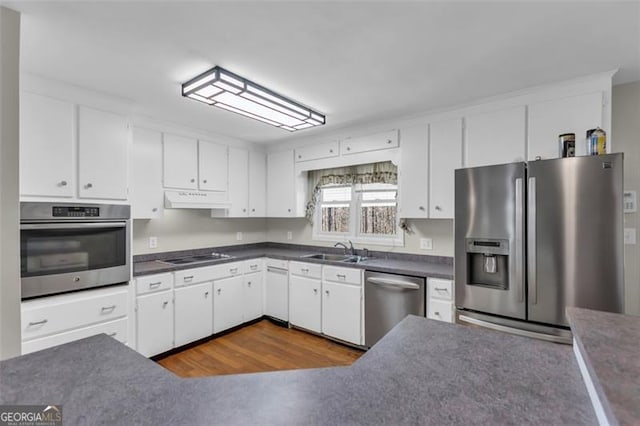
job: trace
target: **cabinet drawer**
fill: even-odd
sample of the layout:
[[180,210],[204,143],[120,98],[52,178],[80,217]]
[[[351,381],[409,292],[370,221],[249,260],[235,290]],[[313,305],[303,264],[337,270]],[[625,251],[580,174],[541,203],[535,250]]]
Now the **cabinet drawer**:
[[61,333],[46,337],[31,340],[22,344],[22,354],[26,354],[88,337],[103,333],[116,339],[123,343],[127,343],[127,326],[128,322],[127,318],[124,318],[116,320]]
[[265,262],[267,268],[270,267],[278,268],[283,269],[288,269],[288,261],[286,260],[277,259],[267,258]]
[[205,282],[236,275],[241,275],[243,271],[243,262],[235,262],[231,263],[226,263],[219,265],[184,270],[175,272],[175,287],[180,287]]
[[449,301],[453,301],[453,282],[449,280],[430,278],[427,280],[428,284],[428,297],[431,298],[444,300]]
[[243,269],[243,273],[250,273],[262,271],[264,268],[264,260],[262,259],[251,259],[253,260],[248,260],[244,262]]
[[136,278],[136,293],[140,295],[157,291],[171,289],[173,285],[173,274],[169,273],[154,275],[140,277]]
[[298,162],[312,160],[335,157],[339,156],[339,144],[336,140],[335,142],[331,142],[322,144],[316,144],[295,149],[295,161]]
[[304,277],[320,279],[322,276],[322,265],[318,264],[312,264],[300,262],[293,262],[289,262],[289,271],[291,275],[303,276]]
[[22,303],[22,340],[28,340],[94,324],[126,316],[127,312],[127,290],[107,290],[90,291],[39,299]]
[[385,149],[396,148],[399,146],[398,139],[398,130],[391,130],[391,131],[355,138],[343,140],[341,143],[341,154],[345,155]]
[[451,323],[453,322],[453,303],[446,301],[431,299],[429,299],[427,309],[427,317],[431,319],[438,320]]
[[345,268],[329,266],[324,265],[323,270],[323,280],[328,281],[360,285],[362,281],[361,276],[361,270],[353,268]]

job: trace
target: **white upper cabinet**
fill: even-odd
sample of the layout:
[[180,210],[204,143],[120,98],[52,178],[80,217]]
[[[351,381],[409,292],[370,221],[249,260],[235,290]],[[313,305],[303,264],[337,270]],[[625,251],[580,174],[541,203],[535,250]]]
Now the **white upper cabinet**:
[[291,150],[270,153],[267,158],[267,190],[268,194],[267,203],[267,217],[295,217],[298,213],[296,197],[297,198],[294,165],[294,152]]
[[426,123],[418,126],[408,127],[400,129],[401,149],[401,154],[399,168],[399,216],[403,218],[428,218],[428,181],[429,177],[428,158],[428,127]]
[[465,136],[465,159],[464,166],[473,167],[508,163],[525,160],[525,106],[518,106],[487,112],[466,115]]
[[164,197],[162,183],[162,134],[158,131],[139,128],[133,128],[133,141],[131,151],[131,206],[133,219],[149,219],[162,217],[164,209],[163,205]]
[[78,177],[79,197],[84,198],[103,199],[126,200],[128,196],[128,172],[127,163],[129,140],[129,134],[127,118],[121,115],[80,106],[78,132],[79,151],[78,156],[79,160]]
[[180,189],[198,189],[198,147],[197,140],[180,136],[165,133],[163,142],[164,150],[163,164],[164,180],[163,178],[164,187]]
[[561,149],[558,136],[565,133],[574,133],[576,137],[576,155],[586,155],[586,131],[602,126],[603,112],[603,92],[597,92],[592,93],[552,100],[529,105],[528,112],[528,160],[534,160],[538,157],[545,159],[561,157]]
[[340,144],[341,150],[341,155],[346,155],[392,148],[398,148],[398,130],[390,130],[392,131],[383,132],[361,137],[344,139]]
[[73,197],[75,193],[74,168],[74,105],[70,103],[22,91],[20,102],[20,195],[36,196]]
[[310,145],[298,148],[295,149],[295,161],[298,162],[327,158],[336,157],[340,154],[339,147],[339,143],[335,141],[327,143]]
[[429,164],[429,218],[454,218],[454,199],[455,192],[454,183],[455,169],[462,167],[462,119],[458,118],[450,120],[430,123]]
[[249,152],[245,149],[236,148],[230,147],[228,160],[229,162],[229,200],[231,204],[228,213],[228,217],[249,217]]
[[266,178],[266,153],[255,151],[249,151],[249,215],[252,217],[266,217],[266,193],[267,189]]
[[198,143],[198,161],[199,189],[207,191],[211,191],[226,192],[228,187],[228,150],[227,146],[217,144],[212,142],[200,140]]

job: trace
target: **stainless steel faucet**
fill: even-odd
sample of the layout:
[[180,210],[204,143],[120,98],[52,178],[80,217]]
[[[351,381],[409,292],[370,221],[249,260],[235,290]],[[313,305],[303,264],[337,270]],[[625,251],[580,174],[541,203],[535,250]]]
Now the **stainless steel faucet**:
[[349,248],[345,243],[339,242],[335,244],[334,243],[334,247],[339,247],[339,246],[343,247],[345,255],[346,254],[348,250],[352,256],[355,255],[355,249],[350,239],[348,242],[349,244]]

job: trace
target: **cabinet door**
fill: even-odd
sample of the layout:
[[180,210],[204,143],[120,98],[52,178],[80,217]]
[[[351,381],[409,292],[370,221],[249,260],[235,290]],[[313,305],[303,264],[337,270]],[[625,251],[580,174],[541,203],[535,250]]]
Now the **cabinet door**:
[[319,279],[312,279],[300,276],[290,275],[289,319],[290,323],[303,328],[320,333],[321,329],[321,282]]
[[293,217],[295,214],[295,190],[294,177],[295,173],[294,168],[293,150],[270,153],[267,158],[267,217]]
[[20,109],[20,195],[33,196],[73,197],[75,193],[73,146],[74,146],[74,106],[70,103],[21,91]]
[[131,174],[131,206],[133,219],[149,219],[161,217],[163,213],[163,200],[164,196],[162,184],[162,134],[157,131],[138,128],[133,128],[133,141],[131,153],[131,161],[132,165]]
[[465,159],[465,167],[473,167],[509,163],[525,160],[525,106],[518,106],[490,112],[466,116]]
[[322,333],[349,342],[360,345],[362,344],[361,321],[361,287],[335,283],[323,282],[322,285],[323,294],[322,307]]
[[462,167],[462,119],[430,123],[429,186],[430,190],[429,209],[429,218],[454,218],[454,199],[455,192],[454,183],[455,169]]
[[558,135],[566,133],[574,133],[576,137],[576,155],[586,155],[586,131],[601,126],[603,113],[603,96],[602,91],[588,94],[552,100],[530,105],[528,109],[528,160],[535,160],[537,156],[543,159],[557,158],[561,157],[562,149],[558,140]]
[[128,157],[129,135],[127,120],[125,116],[79,106],[79,142],[78,169],[79,197],[86,198],[127,200],[128,194],[127,185],[128,179],[128,169],[127,165]]
[[163,143],[163,171],[164,177],[163,181],[164,187],[182,189],[198,189],[198,151],[197,140],[189,138],[168,134],[164,134]]
[[265,314],[274,318],[284,321],[288,321],[289,317],[288,307],[289,303],[288,286],[288,278],[286,270],[278,270],[268,269],[266,276],[265,301]]
[[173,348],[174,333],[174,316],[173,293],[171,290],[166,292],[158,293],[137,297],[136,305],[137,343],[137,351],[148,357],[156,355],[167,351]]
[[242,305],[244,308],[244,312],[243,321],[246,322],[259,318],[263,315],[263,311],[264,299],[263,301],[264,288],[263,284],[264,276],[262,272],[257,272],[244,275],[244,293]]
[[266,217],[266,194],[267,190],[266,181],[266,157],[265,153],[256,151],[249,151],[249,215],[252,217]]
[[428,128],[426,124],[412,127],[402,128],[400,136],[401,140],[401,157],[399,170],[399,216],[403,218],[428,218],[428,183],[429,179],[428,156]]
[[199,180],[199,187],[201,190],[212,191],[226,192],[228,188],[228,150],[227,146],[221,145],[206,141],[198,141],[198,158]]
[[213,308],[214,312],[213,325],[213,330],[215,334],[243,323],[243,276],[239,275],[214,281],[214,303]]
[[192,286],[184,287],[175,289],[175,346],[178,347],[208,336],[212,335],[212,311],[213,307],[212,302],[212,283],[205,283]]
[[349,138],[344,140],[340,143],[342,155],[346,155],[377,150],[394,148],[398,147],[398,130],[390,130],[392,131],[383,132],[356,138]]
[[247,217],[249,213],[249,152],[244,149],[229,147],[229,199],[231,206],[229,213],[229,217]]

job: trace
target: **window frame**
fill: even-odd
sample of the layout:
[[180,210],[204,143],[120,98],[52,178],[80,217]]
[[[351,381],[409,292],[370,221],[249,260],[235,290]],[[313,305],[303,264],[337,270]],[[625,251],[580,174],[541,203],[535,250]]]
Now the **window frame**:
[[[362,194],[366,192],[378,192],[381,190],[368,190],[360,187],[368,184],[337,184],[335,185],[327,185],[334,187],[350,187],[351,193],[349,219],[349,232],[345,233],[331,232],[321,232],[322,217],[323,193],[321,192],[320,198],[314,212],[312,239],[318,241],[341,242],[346,240],[350,240],[354,243],[364,243],[374,245],[380,245],[396,247],[404,247],[404,231],[400,228],[398,219],[396,222],[396,234],[392,236],[386,236],[382,234],[360,234],[361,219],[360,217],[363,200]],[[397,213],[398,205],[398,201],[397,197],[398,185],[395,184],[396,197],[395,202]],[[345,204],[345,202],[328,202],[325,204]],[[366,200],[369,202],[377,200]],[[389,200],[378,200],[383,202]]]

